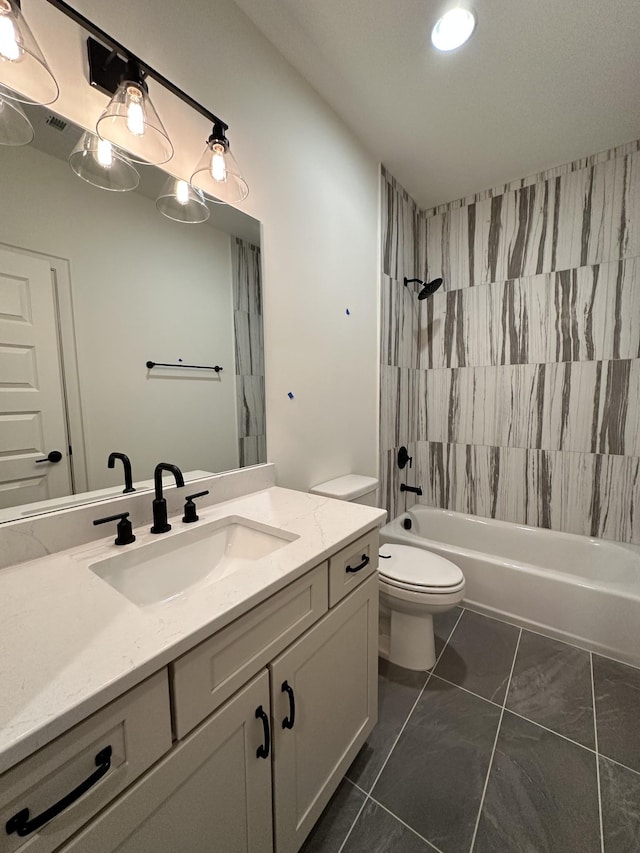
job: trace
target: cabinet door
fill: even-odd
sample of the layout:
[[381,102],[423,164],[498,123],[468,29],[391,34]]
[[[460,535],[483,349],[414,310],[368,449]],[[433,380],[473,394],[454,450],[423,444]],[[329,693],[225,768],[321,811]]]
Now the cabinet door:
[[272,848],[271,751],[265,755],[265,728],[261,717],[255,714],[260,707],[267,715],[269,710],[269,675],[265,670],[197,729],[97,819],[63,848],[64,853],[173,853],[180,851],[198,853],[270,853]]
[[274,799],[275,845],[277,853],[296,853],[376,722],[377,711],[378,582],[375,575],[364,582],[271,664],[272,721],[274,744]]

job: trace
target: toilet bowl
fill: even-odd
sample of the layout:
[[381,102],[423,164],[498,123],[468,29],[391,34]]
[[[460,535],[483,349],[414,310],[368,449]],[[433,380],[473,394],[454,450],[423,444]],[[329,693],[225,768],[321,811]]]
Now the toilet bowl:
[[[379,566],[380,620],[379,655],[407,669],[422,670],[431,668],[436,660],[433,615],[451,609],[463,600],[465,586],[464,575],[455,564],[425,549],[405,545],[385,544],[380,546]],[[317,485],[309,490],[313,494],[370,505],[374,505],[376,491],[379,484],[377,479],[355,474],[348,474]]]
[[465,582],[461,570],[452,562],[421,548],[403,545],[385,544],[380,547],[379,575],[380,597],[380,655],[395,664],[413,670],[430,669],[436,661],[433,615],[449,610],[461,602],[464,596]]

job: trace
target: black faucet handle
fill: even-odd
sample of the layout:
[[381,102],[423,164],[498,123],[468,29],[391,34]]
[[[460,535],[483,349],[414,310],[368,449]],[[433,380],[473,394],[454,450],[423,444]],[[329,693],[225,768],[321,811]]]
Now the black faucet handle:
[[185,497],[184,515],[182,519],[183,523],[191,523],[199,520],[199,517],[196,512],[195,499],[202,497],[209,494],[209,490],[205,490]]
[[118,521],[117,530],[117,535],[114,544],[120,546],[130,544],[136,541],[136,537],[133,533],[132,523],[129,519],[129,512],[118,514],[94,520],[92,524],[97,525],[115,521]]

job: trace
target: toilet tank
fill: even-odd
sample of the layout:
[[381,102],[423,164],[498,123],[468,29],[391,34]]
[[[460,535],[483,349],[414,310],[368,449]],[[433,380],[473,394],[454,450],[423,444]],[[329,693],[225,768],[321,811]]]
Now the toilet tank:
[[367,476],[355,474],[348,474],[319,484],[309,489],[310,493],[336,499],[349,501],[370,506],[376,506],[376,494],[379,483],[378,479]]

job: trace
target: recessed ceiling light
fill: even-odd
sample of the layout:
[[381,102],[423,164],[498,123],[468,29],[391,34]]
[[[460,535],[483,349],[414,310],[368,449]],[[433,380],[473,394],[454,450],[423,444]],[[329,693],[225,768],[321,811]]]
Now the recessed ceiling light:
[[465,8],[456,7],[448,11],[438,20],[433,29],[431,35],[432,44],[440,51],[450,51],[456,49],[467,41],[473,33],[476,21],[473,13]]

